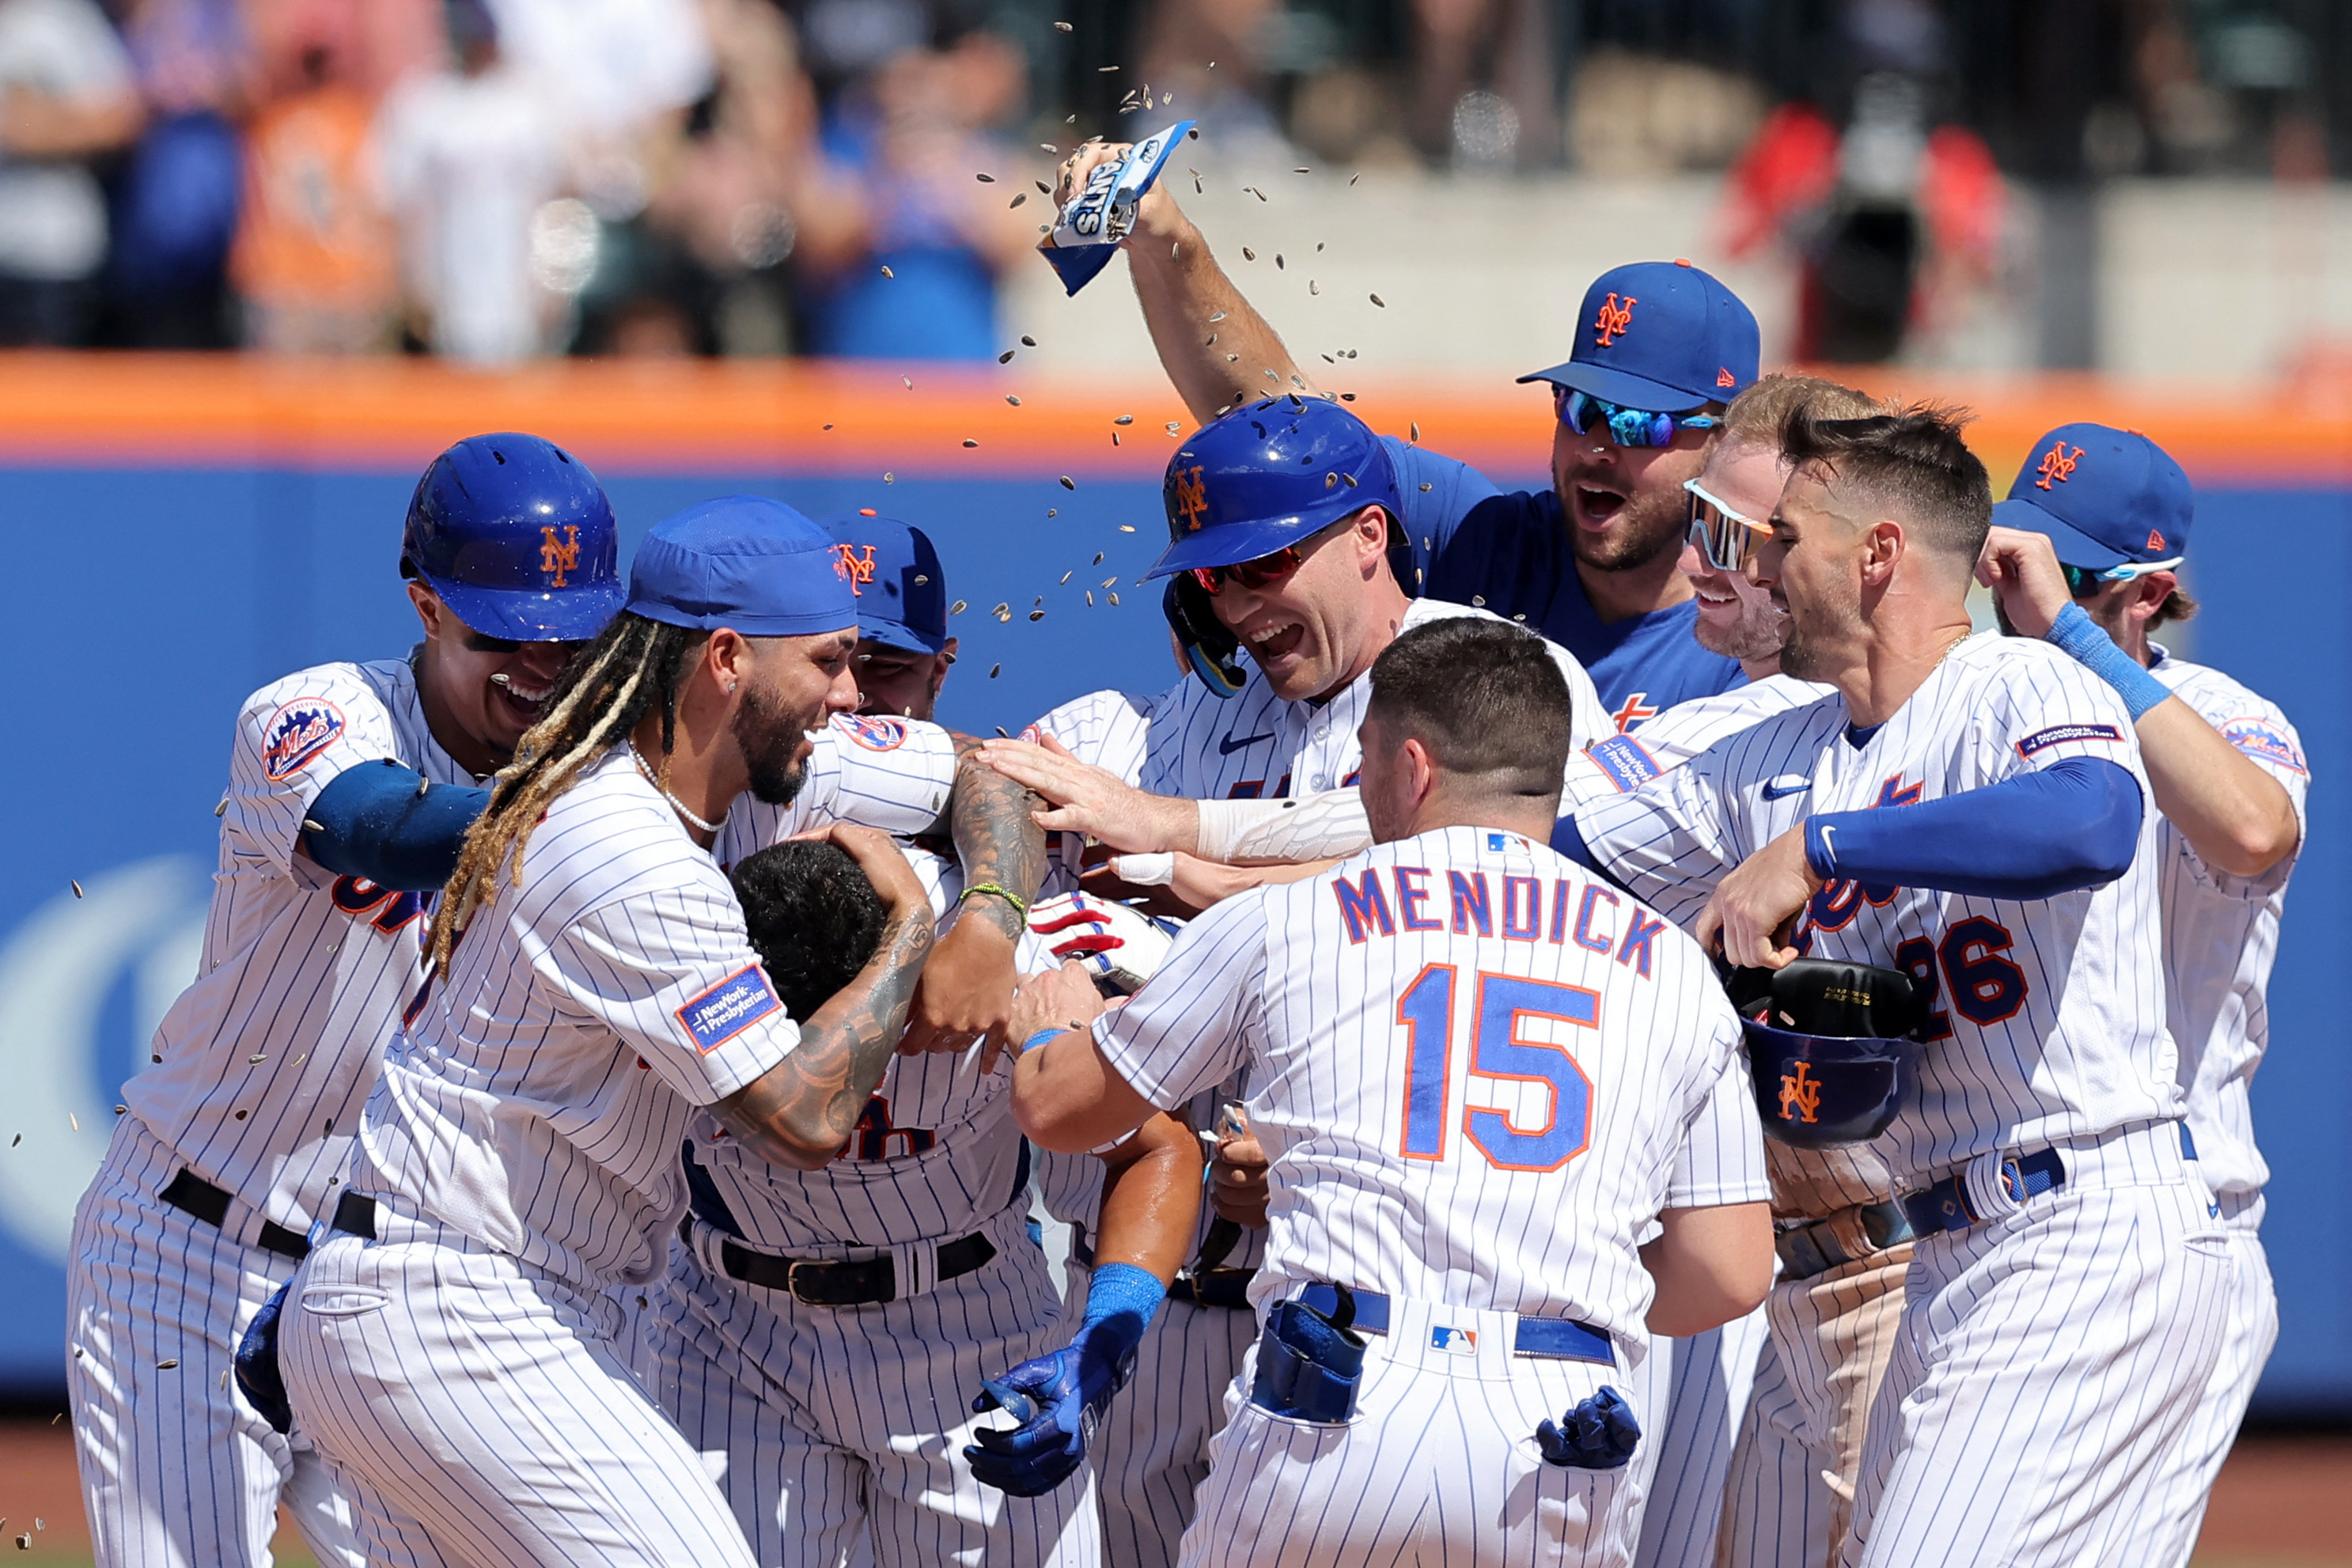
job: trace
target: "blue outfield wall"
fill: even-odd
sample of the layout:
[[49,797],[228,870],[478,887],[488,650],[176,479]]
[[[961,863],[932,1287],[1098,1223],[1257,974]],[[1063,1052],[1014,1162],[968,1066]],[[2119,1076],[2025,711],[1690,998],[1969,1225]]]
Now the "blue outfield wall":
[[[0,468],[0,499],[17,600],[6,621],[5,727],[19,739],[18,764],[0,786],[12,847],[0,864],[0,1275],[13,1286],[0,1308],[0,1388],[43,1394],[62,1383],[65,1261],[71,1206],[102,1152],[122,1079],[148,1061],[148,1033],[195,963],[232,713],[249,689],[306,663],[398,656],[415,638],[415,621],[394,574],[399,521],[414,478],[387,472]],[[2192,652],[2280,700],[2301,729],[2319,785],[2271,1000],[2275,1053],[2254,1089],[2263,1141],[2274,1170],[2267,1225],[2284,1327],[2260,1396],[2267,1411],[2352,1418],[2352,1245],[2336,1221],[2352,1192],[2352,1056],[2340,1048],[2341,962],[2352,917],[2343,858],[2352,637],[2342,585],[2352,581],[2352,490],[2231,489],[2200,497]],[[962,654],[941,705],[945,721],[982,734],[1019,726],[1061,700],[1101,686],[1158,691],[1176,678],[1154,589],[1134,585],[1162,538],[1156,485],[1097,479],[1066,491],[1048,475],[1013,480],[607,477],[628,547],[668,510],[729,489],[776,495],[819,517],[872,505],[929,529],[946,560]]]

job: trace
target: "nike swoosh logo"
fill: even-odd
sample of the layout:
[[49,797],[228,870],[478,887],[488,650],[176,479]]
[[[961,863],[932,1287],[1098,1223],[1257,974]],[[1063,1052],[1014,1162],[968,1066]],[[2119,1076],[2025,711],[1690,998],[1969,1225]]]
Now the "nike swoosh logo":
[[1229,755],[1241,749],[1262,741],[1270,741],[1275,737],[1272,731],[1237,739],[1229,739],[1219,742],[1220,755]]
[[1811,788],[1810,780],[1792,775],[1783,775],[1764,783],[1760,793],[1764,801],[1777,800],[1805,792]]

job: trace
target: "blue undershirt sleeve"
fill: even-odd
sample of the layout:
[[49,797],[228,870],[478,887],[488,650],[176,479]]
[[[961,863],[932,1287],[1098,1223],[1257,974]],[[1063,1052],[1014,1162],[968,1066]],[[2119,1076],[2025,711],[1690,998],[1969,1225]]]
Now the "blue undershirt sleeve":
[[333,874],[362,877],[382,888],[407,892],[440,889],[455,868],[466,831],[488,806],[489,790],[446,784],[428,786],[415,770],[385,760],[347,767],[327,784],[311,804],[299,843],[314,862]]
[[1873,887],[1906,887],[2024,902],[2102,885],[2120,877],[2133,860],[2145,806],[2137,780],[2125,767],[2101,759],[2072,756],[2040,770],[1990,785],[1916,805],[1820,814],[1808,819],[1805,830],[1806,859],[1815,874],[1828,880],[1853,880]]

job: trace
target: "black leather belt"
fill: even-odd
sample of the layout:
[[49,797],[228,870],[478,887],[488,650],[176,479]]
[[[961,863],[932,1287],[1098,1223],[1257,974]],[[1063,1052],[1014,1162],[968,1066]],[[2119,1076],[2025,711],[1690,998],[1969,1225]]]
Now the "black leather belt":
[[1169,1287],[1168,1296],[1171,1300],[1186,1301],[1202,1307],[1248,1310],[1250,1304],[1246,1295],[1257,1271],[1254,1268],[1214,1268],[1200,1274],[1179,1274]]
[[[193,1171],[183,1167],[169,1184],[158,1194],[159,1199],[218,1229],[223,1228],[234,1194],[197,1176]],[[310,1248],[305,1236],[265,1219],[252,1244],[277,1255],[299,1261],[306,1258]]]
[[1914,1238],[1914,1230],[1901,1203],[1889,1201],[1861,1205],[1780,1233],[1774,1243],[1782,1266],[1781,1283],[1796,1282],[1814,1277],[1871,1254],[1849,1255],[1836,1230],[1837,1221],[1849,1213],[1857,1216],[1860,1232],[1874,1252],[1885,1250]]
[[[758,1252],[722,1237],[718,1250],[723,1270],[733,1279],[789,1294],[804,1306],[847,1307],[886,1303],[897,1299],[895,1262],[889,1256],[863,1260],[795,1259]],[[996,1247],[983,1236],[976,1233],[940,1246],[937,1251],[937,1280],[944,1282],[981,1268],[996,1257]],[[680,1238],[691,1245],[691,1218],[681,1221]]]
[[347,1191],[340,1196],[331,1224],[332,1230],[371,1240],[377,1239],[375,1221],[377,1204],[375,1199]]

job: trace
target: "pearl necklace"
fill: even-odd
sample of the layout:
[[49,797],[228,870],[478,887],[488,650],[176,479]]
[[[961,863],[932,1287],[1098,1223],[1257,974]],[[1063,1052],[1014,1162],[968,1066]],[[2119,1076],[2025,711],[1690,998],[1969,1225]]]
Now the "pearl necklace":
[[658,791],[683,819],[702,832],[717,835],[721,829],[723,823],[706,820],[688,807],[662,783],[654,770],[647,764],[632,740],[628,743],[633,761],[642,776]]

